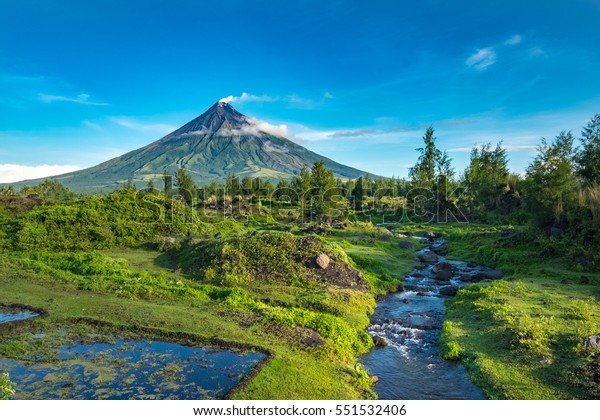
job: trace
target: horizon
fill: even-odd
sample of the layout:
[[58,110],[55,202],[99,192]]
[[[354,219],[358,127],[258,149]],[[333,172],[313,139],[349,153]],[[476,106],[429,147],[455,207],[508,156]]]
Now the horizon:
[[[180,2],[141,8],[138,1],[120,5],[118,13],[99,2],[38,4],[34,1],[0,5],[0,75],[0,184],[39,178],[91,167],[153,142],[195,118],[217,101],[226,101],[248,117],[266,123],[283,136],[337,162],[378,175],[406,177],[408,168],[414,165],[426,126],[434,125],[440,149],[447,150],[459,174],[465,168],[472,146],[503,141],[512,172],[523,173],[542,137],[552,139],[563,130],[571,130],[576,137],[590,118],[600,111],[600,65],[600,34],[589,30],[600,17],[600,2],[593,0],[579,0],[566,5],[556,2],[544,3],[543,11],[533,2],[503,2],[491,6],[464,0],[459,7],[432,0],[411,5],[393,4],[359,5],[342,1],[326,5],[311,1],[273,8],[268,1],[250,5],[231,0],[215,5]],[[227,22],[197,21],[201,15],[226,16]]]

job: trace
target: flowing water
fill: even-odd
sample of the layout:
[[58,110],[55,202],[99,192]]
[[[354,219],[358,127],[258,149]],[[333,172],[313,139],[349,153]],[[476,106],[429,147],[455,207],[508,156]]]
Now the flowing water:
[[212,399],[221,398],[257,365],[266,356],[260,353],[185,346],[167,342],[140,340],[118,340],[114,343],[102,343],[86,344],[79,342],[61,347],[52,361],[0,359],[0,371],[6,370],[15,384],[15,399]]
[[[372,318],[368,331],[371,337],[384,339],[388,345],[384,347],[377,347],[360,360],[379,380],[374,388],[380,399],[485,399],[483,392],[470,381],[463,366],[457,362],[446,361],[440,357],[437,343],[444,319],[446,295],[452,295],[458,288],[466,286],[465,279],[488,278],[496,277],[498,273],[494,270],[457,261],[449,261],[438,255],[438,266],[433,262],[415,270],[405,277],[405,290],[385,297],[378,305]],[[421,254],[443,249],[446,244],[442,239],[428,240],[421,238],[430,245]],[[446,277],[443,272],[436,277],[435,271],[439,268],[446,269]]]
[[0,307],[0,324],[18,321],[24,320],[35,317],[39,316],[38,313],[26,310],[7,307]]

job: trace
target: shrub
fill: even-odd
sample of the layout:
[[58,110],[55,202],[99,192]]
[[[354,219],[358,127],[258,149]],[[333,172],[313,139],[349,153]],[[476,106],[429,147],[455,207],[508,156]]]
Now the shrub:
[[15,394],[14,386],[14,382],[11,382],[9,374],[6,372],[2,372],[0,375],[0,400],[7,400]]
[[444,321],[440,338],[438,344],[440,349],[440,353],[441,357],[447,360],[459,360],[463,351],[454,336],[454,330],[453,325],[451,321]]

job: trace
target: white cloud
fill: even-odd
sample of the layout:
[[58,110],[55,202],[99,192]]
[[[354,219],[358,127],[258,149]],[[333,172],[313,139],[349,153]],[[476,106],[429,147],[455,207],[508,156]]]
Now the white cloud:
[[98,124],[89,120],[86,120],[82,121],[82,123],[83,125],[97,131],[101,131],[102,129],[102,127]]
[[289,107],[293,108],[308,109],[312,109],[324,104],[326,100],[334,99],[334,96],[329,92],[325,92],[319,100],[304,97],[294,94],[283,96],[256,95],[244,92],[239,96],[230,95],[219,100],[219,102],[226,103],[235,103],[239,104],[251,102],[257,102],[261,103],[268,102],[280,102],[287,103]]
[[[503,143],[502,148],[507,151],[535,151],[537,150],[537,146],[533,145],[504,145]],[[471,152],[472,147],[460,147],[454,148],[447,149],[447,152]],[[480,147],[479,144],[475,146]]]
[[140,122],[130,118],[124,117],[113,117],[109,119],[116,124],[123,127],[136,131],[148,133],[166,134],[170,132],[174,131],[178,128],[169,124],[155,123],[146,123]]
[[264,143],[264,150],[267,152],[275,152],[285,154],[285,153],[289,153],[289,149],[285,147],[275,145],[269,141],[268,141]]
[[485,70],[496,62],[496,53],[493,48],[489,47],[488,48],[478,49],[476,53],[472,54],[466,61],[466,65],[475,69],[478,71],[482,71]]
[[9,183],[40,178],[72,172],[81,169],[80,167],[72,165],[50,165],[46,164],[34,166],[19,165],[13,164],[0,164],[0,183]]
[[513,46],[517,45],[521,43],[523,39],[521,35],[516,34],[507,39],[504,43],[504,45]]
[[530,57],[541,57],[546,55],[546,52],[540,47],[534,47],[529,50]]
[[80,94],[75,97],[69,97],[58,95],[50,95],[42,93],[38,93],[38,98],[41,102],[49,104],[55,102],[69,102],[81,104],[85,105],[102,106],[106,106],[110,104],[101,102],[95,102],[90,99],[90,95],[86,94]]
[[239,96],[234,96],[230,95],[226,97],[219,100],[219,102],[228,103],[235,103],[256,102],[274,102],[280,99],[279,98],[266,95],[257,95],[251,94],[244,92]]
[[283,124],[279,125],[275,125],[252,118],[246,118],[247,125],[243,126],[242,128],[236,129],[223,128],[217,131],[225,135],[250,135],[259,136],[263,133],[285,138],[296,142],[296,140],[294,135],[287,125]]

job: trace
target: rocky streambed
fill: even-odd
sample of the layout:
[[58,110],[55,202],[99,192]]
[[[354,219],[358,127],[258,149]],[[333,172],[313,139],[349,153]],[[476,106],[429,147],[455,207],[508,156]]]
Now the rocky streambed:
[[463,366],[457,362],[446,361],[440,357],[437,345],[445,315],[445,299],[456,294],[458,290],[472,282],[487,279],[498,279],[502,277],[502,272],[487,267],[446,259],[447,245],[445,240],[429,233],[426,237],[418,238],[427,243],[427,247],[417,253],[420,263],[404,280],[404,290],[387,296],[380,302],[371,319],[371,324],[368,331],[378,345],[375,349],[363,357],[361,361],[378,380],[375,389],[380,399],[485,399],[483,392],[470,381]]

